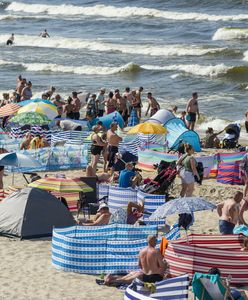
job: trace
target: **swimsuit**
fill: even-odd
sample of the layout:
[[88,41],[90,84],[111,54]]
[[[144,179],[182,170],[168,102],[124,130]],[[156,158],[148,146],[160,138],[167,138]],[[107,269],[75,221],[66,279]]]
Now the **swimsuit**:
[[92,144],[91,147],[91,154],[94,155],[100,155],[103,149],[103,146],[95,145],[97,144]]
[[235,226],[234,224],[225,220],[219,220],[219,230],[222,235],[231,234],[233,234],[233,230]]
[[153,283],[158,282],[163,280],[163,276],[162,276],[159,274],[152,274],[148,275],[144,274],[143,275],[142,281],[144,282]]
[[109,161],[108,167],[112,167],[113,166],[115,161],[115,156],[117,152],[118,154],[118,147],[109,145],[108,149],[109,153],[108,158],[108,163]]
[[196,113],[192,112],[189,112],[186,118],[189,122],[195,122],[196,120]]

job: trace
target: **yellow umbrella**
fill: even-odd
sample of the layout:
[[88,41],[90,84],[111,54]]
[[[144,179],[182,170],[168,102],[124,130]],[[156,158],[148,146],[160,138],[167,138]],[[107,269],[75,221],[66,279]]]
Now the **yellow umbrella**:
[[39,113],[47,116],[51,120],[55,118],[58,114],[56,106],[52,105],[54,104],[49,104],[41,102],[34,102],[27,105],[26,105],[19,109],[18,114],[24,113],[31,112]]
[[140,133],[147,134],[166,134],[167,132],[166,128],[159,124],[146,122],[147,123],[142,123],[135,126],[128,131],[128,134],[136,134]]

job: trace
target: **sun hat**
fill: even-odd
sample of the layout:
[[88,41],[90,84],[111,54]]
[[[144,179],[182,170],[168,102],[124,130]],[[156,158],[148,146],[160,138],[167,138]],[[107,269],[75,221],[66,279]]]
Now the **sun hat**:
[[107,204],[103,202],[103,203],[100,204],[98,209],[97,212],[98,212],[103,208],[108,208],[108,205]]

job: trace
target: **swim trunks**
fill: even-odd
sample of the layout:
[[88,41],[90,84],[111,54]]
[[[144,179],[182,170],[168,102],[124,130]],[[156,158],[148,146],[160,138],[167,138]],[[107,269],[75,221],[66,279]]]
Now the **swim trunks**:
[[144,282],[153,283],[158,282],[163,280],[163,276],[162,276],[159,274],[152,274],[148,275],[144,274],[143,275],[142,281]]
[[219,220],[219,230],[222,235],[231,234],[233,234],[233,230],[235,226],[233,223],[223,220]]
[[186,118],[187,120],[187,121],[191,122],[195,122],[196,120],[196,113],[190,112],[189,112]]
[[111,144],[108,148],[109,153],[108,158],[108,163],[109,161],[108,167],[112,167],[114,165],[115,161],[115,156],[117,152],[118,154],[118,147],[114,146],[111,146]]
[[91,149],[91,154],[94,155],[100,155],[103,149],[103,146],[96,145],[92,144]]

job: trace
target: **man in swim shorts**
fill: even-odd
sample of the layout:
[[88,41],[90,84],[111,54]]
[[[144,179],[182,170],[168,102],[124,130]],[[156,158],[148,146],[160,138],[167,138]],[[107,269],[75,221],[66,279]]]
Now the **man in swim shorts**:
[[8,40],[7,39],[6,45],[13,45],[14,41],[14,33],[12,33],[12,34]]
[[148,236],[147,240],[148,242],[148,246],[140,251],[139,256],[139,266],[141,269],[143,273],[141,280],[145,282],[154,283],[163,280],[165,271],[167,267],[167,263],[163,260],[163,257],[159,251],[159,250],[155,249],[157,242],[156,236]]
[[45,38],[49,37],[50,39],[50,36],[45,28],[44,32],[40,33],[39,37],[40,36],[42,37]]
[[187,114],[186,119],[188,122],[188,126],[189,130],[194,130],[194,128],[196,120],[196,116],[197,114],[199,120],[199,110],[198,103],[197,98],[198,100],[198,95],[195,91],[192,95],[192,98],[188,101],[186,109]]
[[220,218],[219,221],[219,229],[221,234],[224,235],[229,234],[233,234],[233,230],[235,226],[239,223],[240,213],[240,204],[243,198],[243,193],[239,191],[237,192],[236,192],[233,199],[226,200],[225,202],[218,204],[217,209],[218,214]]

